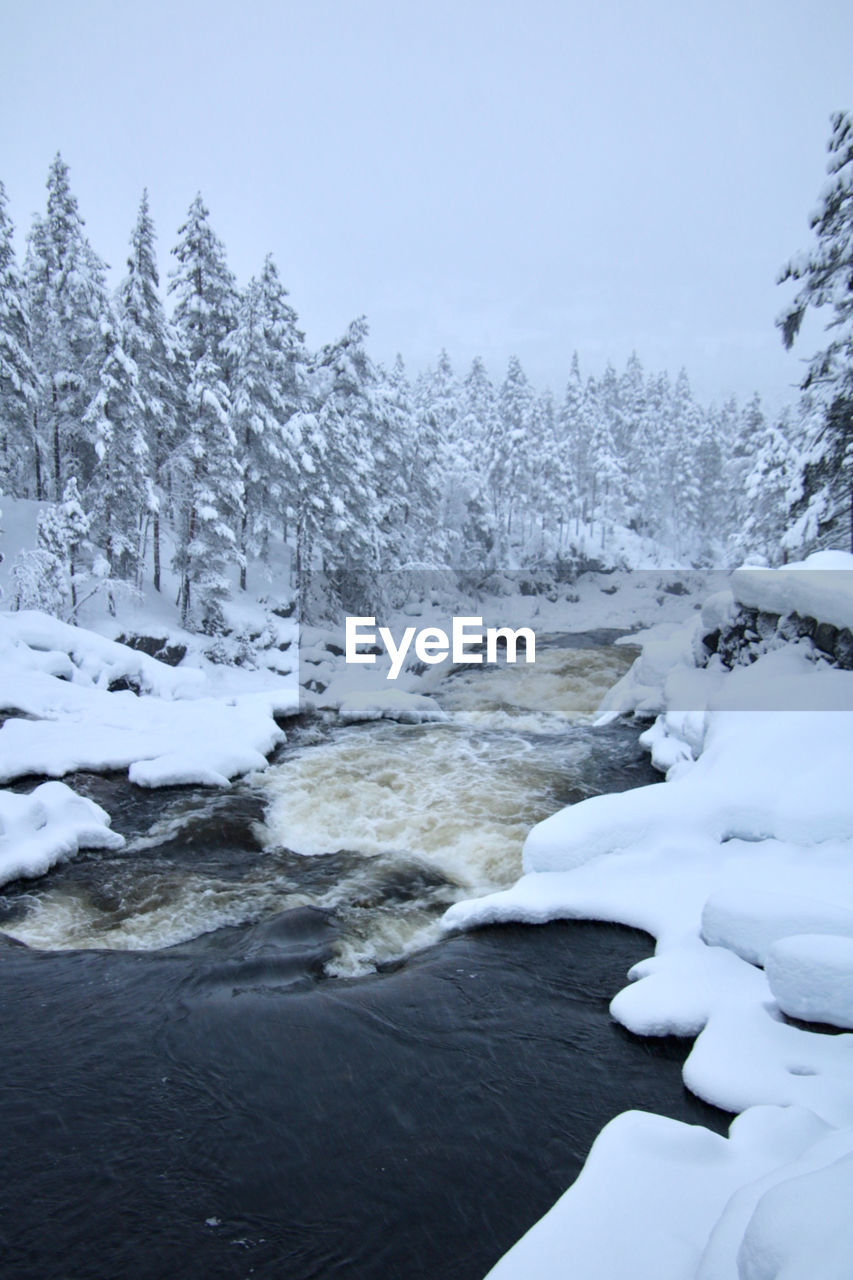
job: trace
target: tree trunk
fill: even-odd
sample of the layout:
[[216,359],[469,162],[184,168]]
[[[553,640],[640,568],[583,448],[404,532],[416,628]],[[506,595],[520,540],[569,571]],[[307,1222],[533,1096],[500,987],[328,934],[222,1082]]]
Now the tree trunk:
[[240,566],[240,589],[246,592],[247,584],[246,543],[246,537],[248,518],[245,502],[241,522],[240,548],[242,559]]
[[52,390],[53,416],[53,453],[55,492],[55,500],[60,502],[62,495],[61,472],[61,458],[56,387],[54,383]]
[[[181,624],[186,627],[190,609],[191,599],[191,587],[188,556],[183,569],[181,592]],[[190,512],[187,545],[188,550],[192,545],[195,531],[195,511],[194,506]]]
[[156,591],[160,592],[161,588],[160,536],[160,518],[158,513],[154,515],[153,526],[153,533],[152,537],[153,547],[153,585]]
[[38,410],[34,408],[33,415],[33,441],[36,488],[36,500],[43,501],[45,497],[41,452],[38,437]]

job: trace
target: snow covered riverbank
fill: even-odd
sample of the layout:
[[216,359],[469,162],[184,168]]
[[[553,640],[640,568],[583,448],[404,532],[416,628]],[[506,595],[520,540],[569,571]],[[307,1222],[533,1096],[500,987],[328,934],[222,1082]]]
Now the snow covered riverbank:
[[[0,729],[0,782],[31,776],[59,778],[79,770],[128,770],[129,781],[144,787],[191,784],[227,787],[231,778],[266,765],[267,756],[285,736],[275,720],[299,709],[296,680],[256,680],[254,688],[245,671],[233,670],[230,690],[220,670],[189,666],[172,667],[127,646],[37,612],[0,613],[0,711],[10,714]],[[17,877],[42,875],[52,864],[84,847],[117,847],[122,838],[108,829],[109,817],[61,783],[44,784],[26,798],[1,792],[3,832],[0,842],[0,884]]]
[[[659,709],[662,713],[643,737],[668,782],[613,796],[597,797],[553,815],[530,832],[524,851],[525,875],[510,890],[452,906],[444,920],[448,930],[492,922],[592,918],[642,927],[658,939],[655,955],[632,968],[629,985],[612,1001],[611,1013],[636,1034],[697,1036],[684,1068],[685,1083],[697,1096],[739,1115],[727,1139],[662,1118],[627,1112],[609,1125],[594,1146],[581,1178],[494,1269],[495,1278],[566,1276],[660,1280],[814,1280],[849,1276],[853,1263],[849,1205],[853,1196],[853,1035],[830,1033],[824,1022],[848,1028],[853,926],[853,733],[846,709],[853,706],[853,673],[832,667],[813,638],[757,640],[752,664],[730,670],[702,644],[702,634],[736,617],[741,601],[730,595],[682,629],[648,634],[644,653],[606,702],[611,712]],[[772,575],[756,605],[775,614],[803,618],[830,598],[833,626],[845,625],[853,592],[853,557],[834,558],[828,598],[818,562]]]

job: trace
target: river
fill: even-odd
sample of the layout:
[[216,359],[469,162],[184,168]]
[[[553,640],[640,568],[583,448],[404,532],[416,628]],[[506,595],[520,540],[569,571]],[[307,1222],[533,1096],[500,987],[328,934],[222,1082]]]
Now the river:
[[432,725],[336,725],[314,717],[294,725],[269,770],[222,793],[190,788],[142,793],[117,776],[68,779],[106,807],[129,843],[123,852],[86,852],[38,881],[7,886],[0,900],[0,987],[4,1031],[0,1053],[4,1156],[0,1185],[0,1275],[16,1277],[294,1277],[456,1277],[477,1280],[575,1177],[597,1131],[615,1113],[636,1106],[724,1129],[728,1118],[689,1097],[678,1073],[687,1045],[636,1040],[610,1021],[607,1002],[652,942],[637,931],[576,922],[535,928],[505,927],[442,940],[438,921],[450,902],[512,883],[520,872],[522,838],[531,825],[567,802],[656,780],[630,726],[591,727],[591,713],[634,655],[597,632],[543,643],[536,667],[464,668],[449,674],[434,692],[448,719]]

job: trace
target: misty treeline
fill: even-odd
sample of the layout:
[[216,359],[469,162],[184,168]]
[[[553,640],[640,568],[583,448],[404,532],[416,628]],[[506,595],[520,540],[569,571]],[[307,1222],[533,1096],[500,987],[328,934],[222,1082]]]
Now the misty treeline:
[[338,341],[311,352],[271,256],[241,291],[198,195],[178,232],[164,301],[158,274],[154,228],[144,194],[132,232],[126,273],[115,293],[107,285],[106,265],[90,244],[60,155],[49,168],[46,212],[34,220],[19,267],[2,184],[0,194],[0,490],[43,502],[37,546],[14,566],[14,606],[37,605],[72,617],[91,592],[166,588],[166,568],[185,623],[213,633],[222,626],[224,601],[287,544],[297,580],[303,569],[568,566],[630,560],[646,538],[683,563],[722,565],[756,552],[778,563],[792,489],[800,475],[801,420],[768,421],[756,396],[746,405],[702,406],[692,396],[687,375],[648,374],[634,355],[623,370],[585,377],[572,359],[562,397],[536,391],[513,356],[501,385],[493,385],[480,359],[459,376],[444,351],[433,368],[409,382],[401,358],[388,370],[369,358],[365,319],[356,319]]

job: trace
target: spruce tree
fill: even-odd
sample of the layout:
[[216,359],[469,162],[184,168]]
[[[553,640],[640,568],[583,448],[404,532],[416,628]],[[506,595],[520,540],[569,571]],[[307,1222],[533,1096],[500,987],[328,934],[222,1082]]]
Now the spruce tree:
[[169,507],[171,490],[169,464],[177,439],[177,422],[180,394],[181,361],[178,341],[167,319],[159,294],[159,275],[157,267],[155,229],[149,210],[147,191],[143,191],[136,222],[131,236],[126,275],[117,291],[123,350],[136,367],[136,389],[141,435],[147,447],[147,476],[145,520],[152,520],[153,584],[158,592],[161,588],[161,520]]
[[[578,355],[574,352],[565,394],[558,414],[559,466],[563,490],[566,495],[565,519],[567,528],[573,518],[575,536],[579,536],[581,520],[586,520],[585,503],[589,494],[591,477],[591,418],[580,371]],[[561,525],[561,544],[563,530]]]
[[334,571],[343,568],[377,568],[379,563],[378,533],[383,515],[378,498],[376,449],[379,415],[376,372],[366,352],[367,323],[363,316],[352,322],[341,339],[323,348],[315,365],[313,398],[316,412],[305,436],[306,456],[302,458],[303,478],[300,487],[301,523],[304,529],[313,526],[312,547],[320,554],[324,570]]
[[494,554],[496,542],[495,520],[489,497],[487,466],[487,443],[494,438],[497,412],[495,391],[482,359],[476,357],[461,387],[458,427],[460,446],[460,463],[464,470],[467,499],[458,563],[470,568],[495,568]]
[[517,356],[511,356],[508,363],[507,375],[500,389],[495,433],[487,446],[489,485],[492,494],[493,508],[509,539],[513,532],[513,516],[519,504],[525,480],[529,478],[530,459],[528,449],[534,394]]
[[144,404],[139,393],[137,367],[126,351],[117,314],[111,308],[102,325],[103,355],[96,392],[84,419],[93,440],[98,461],[87,494],[92,520],[92,538],[103,547],[110,575],[139,584],[145,516],[154,506]]
[[188,374],[183,430],[176,444],[173,467],[177,492],[177,515],[175,568],[180,577],[179,600],[184,625],[194,618],[209,634],[223,629],[223,605],[230,593],[229,565],[238,562],[237,533],[241,518],[242,477],[231,419],[231,390],[232,362],[226,339],[236,323],[237,297],[233,278],[227,266],[223,246],[210,227],[208,210],[198,194],[179,233],[179,240],[173,251],[178,261],[169,288],[176,296],[174,319],[181,338]]
[[19,497],[30,496],[30,477],[34,474],[36,466],[32,427],[37,398],[37,377],[30,353],[29,317],[24,285],[17,267],[12,239],[13,227],[6,210],[7,200],[4,186],[0,181],[0,491]]
[[74,476],[83,487],[89,482],[96,460],[94,444],[83,422],[95,388],[101,360],[100,327],[107,305],[104,266],[87,241],[77,203],[70,189],[67,166],[58,153],[50,168],[47,184],[48,195],[46,216],[35,220],[29,239],[25,268],[30,313],[33,357],[39,380],[35,438],[38,471],[47,457],[50,483],[41,474],[40,495],[50,492],[58,500],[68,476]]
[[299,440],[297,422],[305,398],[303,336],[296,327],[296,313],[286,300],[287,296],[272,258],[267,256],[260,278],[251,280],[242,297],[236,326],[225,342],[233,366],[232,425],[238,447],[242,477],[242,513],[239,538],[240,586],[245,590],[248,556],[258,555],[267,560],[271,538],[282,531],[288,506],[294,504],[298,475],[296,456]]
[[830,177],[810,224],[818,242],[810,253],[796,257],[783,269],[778,282],[793,280],[802,282],[794,299],[777,320],[786,349],[792,347],[809,307],[829,310],[826,330],[831,336],[825,347],[812,357],[801,386],[820,395],[824,406],[822,423],[813,440],[803,472],[806,485],[822,509],[822,525],[827,538],[841,536],[843,526],[853,552],[853,115],[842,111],[832,115],[828,170]]

